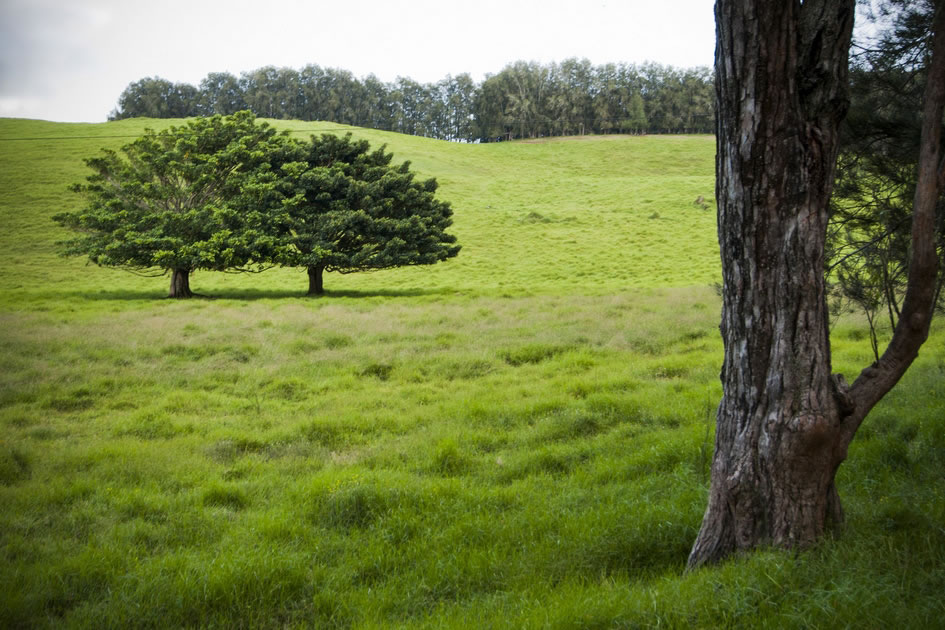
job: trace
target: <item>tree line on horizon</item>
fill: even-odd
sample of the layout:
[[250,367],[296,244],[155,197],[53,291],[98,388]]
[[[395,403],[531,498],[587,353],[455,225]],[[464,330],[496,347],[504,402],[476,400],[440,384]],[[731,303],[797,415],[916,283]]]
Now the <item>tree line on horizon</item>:
[[515,62],[478,83],[467,73],[447,77],[435,83],[420,83],[404,76],[385,83],[372,74],[360,79],[348,71],[310,64],[301,69],[267,66],[237,75],[225,72],[210,73],[196,86],[151,76],[131,83],[124,90],[108,120],[142,117],[164,118],[227,115],[248,109],[261,118],[319,120],[453,141],[476,142],[552,136],[622,133],[712,133],[714,129],[714,82],[712,70],[706,67],[679,69],[654,63],[592,65],[589,60],[572,58],[559,63]]

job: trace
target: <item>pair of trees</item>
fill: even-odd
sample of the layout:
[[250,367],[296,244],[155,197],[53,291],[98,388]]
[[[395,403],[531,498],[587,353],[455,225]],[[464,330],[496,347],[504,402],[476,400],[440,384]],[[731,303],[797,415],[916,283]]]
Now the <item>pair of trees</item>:
[[81,234],[63,243],[65,255],[85,255],[95,264],[131,269],[147,274],[171,274],[169,297],[191,297],[190,274],[196,270],[256,271],[276,265],[307,268],[310,280],[309,293],[322,294],[324,271],[356,272],[406,265],[432,264],[458,254],[456,238],[444,231],[452,223],[450,204],[435,198],[436,181],[416,181],[408,162],[392,167],[392,156],[382,148],[371,152],[368,142],[325,134],[306,143],[294,140],[244,111],[228,117],[200,118],[159,132],[149,131],[119,151],[103,150],[101,155],[85,161],[93,171],[85,183],[73,187],[88,203],[81,209],[56,215],[53,220]]

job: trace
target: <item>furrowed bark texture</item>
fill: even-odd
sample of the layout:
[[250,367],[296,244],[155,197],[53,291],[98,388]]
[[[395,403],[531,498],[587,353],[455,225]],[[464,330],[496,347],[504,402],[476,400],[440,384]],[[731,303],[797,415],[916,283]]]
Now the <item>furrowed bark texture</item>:
[[721,330],[726,350],[722,371],[723,397],[719,407],[709,504],[689,561],[691,567],[718,560],[735,551],[765,544],[792,546],[810,543],[824,533],[829,517],[841,518],[832,479],[845,454],[837,441],[840,413],[832,385],[823,266],[828,204],[837,154],[839,125],[846,111],[847,60],[854,10],[854,0],[784,1],[718,0],[716,65],[718,110],[717,172],[718,225],[724,281]]
[[169,298],[189,298],[194,296],[189,286],[189,270],[183,269],[172,269],[169,293]]
[[[916,283],[928,282],[904,313],[889,350],[850,387],[831,372],[823,264],[828,205],[834,174],[840,123],[846,111],[847,64],[855,0],[718,0],[716,65],[718,110],[717,173],[718,225],[724,282],[721,330],[726,351],[722,371],[723,397],[719,407],[709,501],[700,532],[689,557],[690,568],[719,560],[736,551],[769,544],[784,547],[806,546],[821,537],[829,523],[843,520],[834,477],[857,427],[874,404],[892,387],[911,362],[927,335],[936,275],[931,225],[913,230],[917,245]],[[937,166],[940,159],[937,141],[943,110],[928,111],[924,113],[937,123],[935,149],[927,159]],[[916,222],[925,225],[923,212],[934,213],[934,196],[922,208],[917,194]]]
[[323,295],[324,291],[323,284],[323,278],[324,266],[309,266],[307,270],[309,281],[308,295]]

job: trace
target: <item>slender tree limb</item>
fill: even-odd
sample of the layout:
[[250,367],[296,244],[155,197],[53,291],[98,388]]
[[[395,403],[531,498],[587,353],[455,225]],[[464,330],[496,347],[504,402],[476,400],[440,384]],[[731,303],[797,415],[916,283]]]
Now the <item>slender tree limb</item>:
[[828,267],[827,272],[828,274],[833,271],[836,267],[842,264],[848,259],[857,255],[869,248],[875,245],[894,233],[902,224],[898,223],[879,236],[872,239],[867,242],[862,246],[851,252],[845,255]]
[[935,303],[938,266],[934,229],[936,204],[942,192],[941,151],[942,117],[945,110],[945,0],[938,0],[933,27],[933,42],[924,101],[920,151],[911,240],[912,250],[908,284],[899,320],[889,345],[878,361],[863,370],[851,387],[849,393],[856,409],[844,422],[843,430],[849,442],[869,411],[898,381],[917,356],[919,348],[927,338]]

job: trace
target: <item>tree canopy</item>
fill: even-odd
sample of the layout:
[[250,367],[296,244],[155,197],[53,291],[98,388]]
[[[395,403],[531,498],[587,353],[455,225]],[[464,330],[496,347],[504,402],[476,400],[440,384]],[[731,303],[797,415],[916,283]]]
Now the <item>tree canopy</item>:
[[326,134],[306,142],[290,139],[245,111],[233,115],[202,118],[159,132],[149,131],[117,152],[107,150],[85,162],[94,172],[73,188],[88,201],[83,209],[57,214],[53,220],[82,234],[62,244],[65,255],[87,255],[91,262],[151,274],[171,273],[170,297],[190,297],[189,274],[196,270],[257,270],[276,265],[307,268],[311,294],[323,293],[323,271],[353,272],[434,263],[457,255],[456,237],[444,231],[452,224],[450,203],[435,198],[436,180],[417,181],[407,162],[392,167],[392,156],[381,148],[371,152],[369,142]]
[[312,136],[308,143],[296,142],[286,146],[280,157],[277,170],[262,173],[247,189],[256,206],[269,208],[271,232],[279,241],[273,262],[286,266],[306,268],[309,276],[309,294],[323,293],[323,272],[328,271],[347,273],[377,270],[400,266],[432,264],[456,256],[460,248],[454,236],[444,231],[452,224],[450,203],[436,199],[437,182],[433,179],[417,182],[408,162],[392,167],[393,155],[384,151],[384,147],[371,151],[368,141],[325,134],[319,137]]
[[[917,180],[923,99],[932,52],[932,24],[936,5],[931,1],[888,0],[871,13],[872,36],[854,43],[851,65],[851,108],[841,130],[841,143],[835,190],[831,206],[831,223],[828,235],[828,271],[838,307],[847,301],[865,312],[870,324],[874,357],[879,359],[878,323],[883,319],[892,330],[898,322],[908,276],[912,209]],[[945,260],[945,196],[939,195],[934,236],[940,261]],[[940,275],[936,292],[940,304],[942,280]]]
[[63,244],[66,255],[87,255],[92,263],[149,272],[172,273],[170,297],[190,297],[189,274],[196,270],[238,269],[263,262],[273,239],[263,228],[266,217],[258,210],[244,208],[238,213],[234,204],[241,193],[241,185],[254,170],[264,165],[273,147],[286,140],[266,123],[258,123],[248,111],[228,117],[217,116],[197,119],[157,132],[151,130],[119,151],[103,150],[101,155],[84,161],[93,171],[85,184],[76,184],[73,189],[84,196],[88,204],[80,210],[56,214],[54,220],[83,234]]

